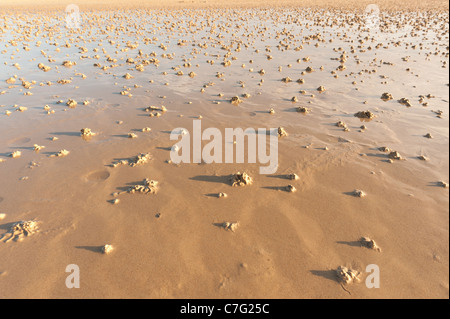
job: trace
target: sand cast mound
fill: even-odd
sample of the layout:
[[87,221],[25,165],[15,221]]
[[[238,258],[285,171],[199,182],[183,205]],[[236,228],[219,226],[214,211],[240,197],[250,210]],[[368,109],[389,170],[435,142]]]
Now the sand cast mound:
[[3,235],[0,239],[4,241],[5,243],[10,241],[12,240],[17,241],[21,241],[25,237],[30,236],[38,231],[38,222],[32,220],[30,221],[21,221],[13,224],[8,231],[8,232]]
[[341,283],[348,284],[355,282],[359,282],[359,278],[358,278],[360,274],[357,270],[350,269],[344,266],[339,266],[336,270],[336,274],[339,282]]
[[246,173],[245,172],[241,174],[240,172],[237,173],[231,176],[231,182],[232,186],[244,186],[252,184],[252,178]]
[[143,183],[143,185],[135,185],[131,187],[126,191],[129,193],[133,193],[137,192],[147,194],[156,194],[156,193],[158,190],[158,182],[153,180],[145,179]]

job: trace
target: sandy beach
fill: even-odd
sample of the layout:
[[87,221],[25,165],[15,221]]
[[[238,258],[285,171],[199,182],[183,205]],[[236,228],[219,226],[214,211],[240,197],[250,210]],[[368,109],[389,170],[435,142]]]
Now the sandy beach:
[[[0,298],[259,298],[292,299],[449,298],[449,56],[448,3],[444,1],[377,1],[378,12],[368,14],[366,8],[372,1],[236,1],[127,1],[50,1],[1,1],[0,7]],[[190,146],[195,159],[195,122],[224,134],[228,128],[278,129],[275,173],[260,174],[261,163],[215,162],[174,163],[172,132],[183,127],[192,139]],[[79,288],[67,288],[67,265],[79,266]],[[379,287],[368,288],[369,265],[379,268]],[[72,2],[79,6],[79,19],[68,20],[64,9]],[[200,139],[198,146],[204,149],[209,141]],[[269,135],[255,133],[258,140]]]

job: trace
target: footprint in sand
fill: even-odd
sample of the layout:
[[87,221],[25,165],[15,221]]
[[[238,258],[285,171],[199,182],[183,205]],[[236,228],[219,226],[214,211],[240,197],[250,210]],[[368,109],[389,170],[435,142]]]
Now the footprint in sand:
[[96,171],[91,173],[86,176],[86,180],[92,182],[100,182],[104,181],[110,177],[110,173],[107,171],[102,170],[100,171]]

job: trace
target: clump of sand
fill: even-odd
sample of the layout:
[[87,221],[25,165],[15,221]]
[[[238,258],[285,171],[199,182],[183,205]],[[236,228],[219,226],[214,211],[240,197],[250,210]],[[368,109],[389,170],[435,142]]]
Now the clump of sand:
[[75,108],[77,106],[77,102],[75,100],[71,99],[70,99],[66,102],[66,105],[70,107],[71,108]]
[[38,68],[45,72],[49,72],[47,71],[51,70],[51,67],[47,66],[42,63],[39,63],[38,66]]
[[338,127],[343,128],[344,131],[347,132],[349,131],[349,127],[348,129],[347,124],[342,121],[338,121],[335,125]]
[[437,185],[444,188],[449,188],[449,184],[443,181],[439,181],[438,180]]
[[391,152],[391,149],[385,146],[381,147],[379,147],[378,150],[382,152]]
[[361,237],[359,241],[361,244],[361,245],[365,247],[376,251],[381,252],[381,248],[377,246],[377,245],[374,240],[371,239],[366,237]]
[[393,99],[393,98],[392,94],[385,92],[387,93],[383,93],[381,97],[382,100],[388,101]]
[[16,82],[16,78],[15,77],[11,77],[7,79],[6,82],[8,84],[14,84]]
[[111,245],[109,244],[105,244],[107,245],[102,246],[101,251],[104,254],[110,254],[114,249],[115,248]]
[[53,157],[64,157],[66,156],[71,152],[65,149],[63,149],[58,152],[49,156]]
[[82,128],[81,131],[81,136],[84,137],[89,137],[94,136],[97,134],[93,132],[92,132],[90,128]]
[[312,110],[309,108],[300,106],[300,107],[297,108],[297,112],[306,114],[310,112]]
[[21,151],[15,151],[11,153],[10,156],[10,157],[14,158],[18,158],[22,155]]
[[137,192],[145,194],[156,194],[158,190],[158,181],[151,180],[146,178],[143,182],[143,185],[135,185],[131,187],[126,191],[129,193],[133,193]]
[[362,119],[372,119],[376,116],[373,113],[367,110],[368,111],[361,111],[354,114],[354,116]]
[[403,105],[408,106],[406,107],[411,107],[412,105],[409,99],[405,98],[401,98],[398,102]]
[[154,106],[150,106],[144,109],[146,112],[150,112],[149,116],[152,117],[159,117],[168,110],[167,109],[165,106],[158,107]]
[[35,85],[35,81],[30,82],[28,81],[22,80],[22,85],[25,89],[29,89],[31,88],[34,83]]
[[230,101],[232,104],[237,105],[238,105],[243,102],[238,96],[234,96]]
[[297,190],[294,185],[289,184],[289,185],[285,187],[285,190],[288,192],[292,192],[290,193],[295,192],[297,191]]
[[115,162],[112,165],[112,167],[116,167],[120,165],[128,165],[132,167],[136,167],[135,166],[144,164],[148,163],[151,158],[151,157],[150,153],[141,153],[137,155],[130,159],[122,160]]
[[226,230],[228,230],[234,232],[235,232],[235,230],[239,227],[239,223],[237,222],[223,222],[221,226]]
[[246,173],[242,173],[239,172],[231,176],[231,182],[232,186],[242,186],[251,185],[253,181],[251,177]]
[[41,146],[37,144],[34,144],[33,147],[34,147],[34,151],[38,152],[43,149],[45,148],[45,146]]
[[355,190],[352,192],[353,196],[362,198],[367,196],[367,195],[364,191],[356,189],[357,190]]
[[396,151],[391,151],[393,152],[390,152],[388,156],[390,159],[397,160],[402,160],[403,158],[400,154],[400,153]]
[[150,112],[157,111],[166,112],[167,110],[168,109],[164,106],[158,107],[154,106],[150,106],[144,109],[146,112]]
[[139,154],[130,160],[128,160],[128,164],[132,167],[133,167],[147,163],[151,158],[151,157],[150,153],[142,153],[140,154]]
[[65,79],[59,79],[61,80],[57,80],[57,83],[62,85],[69,84],[73,81]]
[[288,134],[284,128],[283,127],[279,127],[277,133],[278,133],[278,137],[284,137],[288,136]]
[[66,67],[71,67],[77,64],[76,63],[76,62],[65,60],[67,61],[63,61],[62,65]]
[[431,112],[435,113],[438,118],[443,118],[443,113],[445,113],[441,110],[436,110],[438,111],[433,111]]
[[129,133],[128,134],[128,138],[129,138],[133,139],[138,137],[135,133],[131,132]]
[[360,273],[358,271],[350,269],[344,266],[339,266],[336,270],[336,274],[339,282],[341,283],[348,284],[355,282],[359,282],[359,277]]
[[28,110],[28,108],[23,106],[18,106],[20,107],[17,107],[16,111],[22,112],[26,112],[24,111]]
[[38,222],[34,221],[35,220],[31,220],[29,221],[21,221],[13,224],[8,231],[8,232],[3,235],[0,239],[1,241],[2,239],[5,243],[12,240],[17,241],[21,241],[25,237],[30,236],[35,233],[39,230],[38,226]]

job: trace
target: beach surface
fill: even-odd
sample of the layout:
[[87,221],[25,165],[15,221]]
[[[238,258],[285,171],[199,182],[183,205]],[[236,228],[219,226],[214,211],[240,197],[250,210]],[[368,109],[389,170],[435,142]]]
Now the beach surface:
[[[404,298],[449,298],[449,73],[448,2],[437,1],[379,1],[379,12],[368,18],[365,1],[302,2],[296,1],[169,1],[151,2],[77,1],[80,11],[79,28],[69,26],[64,10],[69,1],[6,1],[0,5],[0,298]],[[260,174],[261,163],[172,163],[170,134],[182,127],[192,134],[196,122],[202,129],[217,128],[224,136],[226,128],[284,129],[287,135],[278,137],[277,170],[271,174]],[[79,266],[80,288],[67,288],[67,265]],[[379,288],[368,288],[370,264],[379,268]],[[253,182],[233,187],[233,175],[245,171]],[[356,279],[347,281],[339,277],[340,265],[354,271]],[[377,245],[367,244],[362,238],[373,240]],[[237,96],[241,103],[230,103]]]

